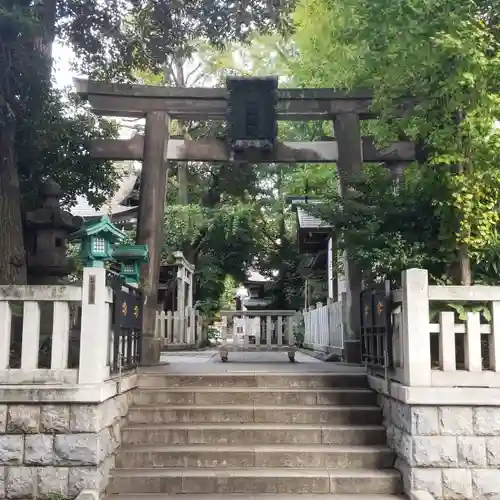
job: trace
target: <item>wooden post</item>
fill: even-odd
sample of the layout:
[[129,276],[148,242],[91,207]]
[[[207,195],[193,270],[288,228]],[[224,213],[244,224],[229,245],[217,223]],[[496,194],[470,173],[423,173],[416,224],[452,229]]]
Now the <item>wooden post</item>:
[[159,362],[160,352],[160,343],[154,341],[154,330],[158,298],[158,289],[164,229],[164,211],[166,192],[167,175],[166,150],[169,137],[169,118],[166,112],[153,111],[146,114],[146,120],[141,181],[138,223],[137,230],[137,244],[148,244],[149,254],[149,264],[143,266],[142,277],[144,288],[143,330],[142,351],[142,364],[153,364]]
[[[338,114],[334,120],[334,131],[338,144],[338,157],[337,166],[340,183],[340,189],[342,197],[346,197],[351,189],[350,185],[351,180],[361,175],[363,162],[359,115],[353,113]],[[360,296],[362,289],[362,271],[352,259],[347,258],[345,273],[348,313],[347,334],[344,345],[346,362],[360,362],[361,358],[360,339]],[[346,243],[347,253],[352,246],[347,239]]]
[[183,265],[179,270],[178,268],[177,289],[177,307],[179,311],[184,311],[186,306],[185,295],[185,269]]
[[334,272],[333,243],[333,239],[331,236],[328,241],[327,259],[328,273],[328,298],[333,300],[334,296]]
[[186,274],[187,276],[188,290],[187,303],[189,307],[193,307],[193,284],[193,273],[190,269]]

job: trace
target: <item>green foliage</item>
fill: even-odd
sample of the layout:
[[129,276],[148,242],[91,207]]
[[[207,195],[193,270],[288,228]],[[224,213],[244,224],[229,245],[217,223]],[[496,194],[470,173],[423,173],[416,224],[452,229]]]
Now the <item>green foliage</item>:
[[[74,102],[70,103],[59,93],[52,90],[50,81],[51,65],[50,53],[55,32],[60,29],[69,34],[71,23],[79,22],[64,9],[74,7],[79,2],[75,1],[20,2],[3,2],[0,6],[0,75],[0,141],[2,152],[0,159],[0,219],[3,225],[0,265],[0,283],[26,283],[25,253],[23,241],[21,209],[28,210],[38,205],[38,194],[40,183],[50,176],[59,182],[65,194],[64,202],[71,203],[77,194],[88,194],[92,203],[101,203],[112,190],[116,176],[109,163],[92,160],[89,156],[89,141],[93,138],[109,137],[114,130],[101,120],[92,117]],[[85,35],[89,39],[97,35],[102,21],[106,25],[107,14],[93,18],[93,28]],[[85,12],[87,21],[103,9],[95,2],[86,2]]]
[[[130,2],[115,0],[106,3],[105,19],[109,29],[101,32],[102,40],[86,33],[94,34],[96,30],[89,29],[90,18],[85,11],[84,0],[64,0],[73,22],[63,24],[60,33],[72,44],[82,46],[86,49],[80,56],[80,63],[86,71],[94,74],[116,78],[132,78],[136,69],[147,69],[160,74],[172,56],[189,56],[196,52],[200,41],[220,48],[232,42],[246,41],[256,31],[269,33],[275,30],[286,32],[290,27],[287,15],[295,2],[264,2],[260,0],[250,0],[243,3],[225,1],[197,0],[186,2],[173,2],[166,0],[134,0]],[[100,3],[93,1],[89,10],[95,10]],[[78,22],[80,31],[75,29]]]
[[439,221],[434,218],[434,196],[440,189],[440,174],[430,175],[425,168],[415,166],[408,170],[404,180],[395,188],[394,182],[388,177],[386,171],[377,166],[367,166],[364,171],[364,178],[354,183],[355,191],[353,195],[342,200],[335,190],[324,194],[326,205],[317,209],[317,214],[332,224],[335,235],[349,235],[354,245],[349,250],[349,256],[360,264],[365,273],[365,279],[369,282],[375,282],[387,279],[398,282],[402,270],[414,267],[428,268],[432,280],[439,281],[445,274],[450,251],[441,245]]
[[300,314],[298,321],[294,321],[293,326],[293,332],[295,340],[296,346],[300,348],[303,347],[304,340],[305,336],[305,329],[304,318],[302,314]]
[[[180,205],[179,165],[172,165],[168,191],[165,253],[182,250],[188,259],[196,265],[197,284],[195,298],[199,307],[209,314],[234,304],[231,289],[245,280],[249,267],[254,267],[276,282],[269,292],[274,304],[283,308],[301,306],[303,281],[297,269],[299,260],[295,240],[294,216],[285,204],[288,181],[292,179],[296,168],[290,166],[280,169],[271,165],[191,163],[187,165],[188,199],[191,205]],[[222,83],[228,74],[279,74],[285,72],[290,51],[289,44],[275,35],[252,36],[251,44],[232,42],[222,51],[213,50],[202,41],[191,44],[198,52],[189,57],[178,54],[172,56],[166,72],[156,83],[182,85],[191,73],[187,66],[196,66],[195,79],[202,81],[208,79]],[[194,139],[210,136],[223,139],[226,135],[225,126],[215,122],[198,123],[174,122],[172,128]],[[293,126],[289,125],[280,130],[281,135],[291,135]],[[152,78],[143,72],[141,78]],[[235,281],[233,287],[228,281]]]
[[93,206],[101,205],[115,189],[119,174],[112,163],[94,159],[90,155],[90,142],[95,139],[114,137],[116,133],[115,125],[91,114],[75,99],[60,92],[51,90],[41,108],[36,120],[29,116],[23,116],[19,118],[15,145],[17,153],[22,201],[24,210],[29,210],[39,206],[39,191],[41,181],[51,177],[61,185],[63,196],[62,201],[66,206],[74,204],[77,195],[85,195]]
[[488,303],[469,302],[454,302],[450,303],[432,302],[430,304],[429,322],[439,323],[439,316],[441,312],[454,312],[455,323],[465,323],[467,319],[468,313],[479,313],[480,317],[480,322],[483,324],[491,324],[492,316],[490,306]]
[[228,275],[239,281],[243,281],[248,264],[253,254],[254,236],[252,207],[241,203],[231,204],[227,203],[211,208],[195,205],[171,205],[166,207],[164,258],[168,258],[168,254],[179,250],[183,251],[186,258],[196,266],[196,289],[195,300],[199,308],[206,314],[215,313],[226,299],[223,295],[226,290]]
[[[500,36],[497,28],[496,3],[486,0],[471,4],[468,0],[397,0],[372,1],[368,0],[300,0],[293,17],[296,29],[294,38],[298,51],[291,67],[298,85],[340,88],[367,87],[373,89],[375,109],[380,116],[363,129],[374,134],[382,144],[405,137],[418,141],[428,154],[418,178],[407,179],[392,195],[390,183],[380,192],[380,181],[368,176],[375,193],[362,189],[358,199],[359,207],[338,215],[345,220],[340,235],[358,233],[357,243],[362,246],[365,259],[355,250],[355,257],[363,261],[367,274],[380,279],[405,266],[418,265],[432,269],[436,280],[457,280],[455,262],[466,268],[470,259],[475,271],[477,262],[485,262],[482,253],[498,246],[499,207],[500,189],[497,159],[499,154],[500,136],[496,123],[500,114],[499,84],[500,64],[499,50]],[[411,96],[415,99],[406,113],[400,113],[397,101]],[[415,233],[415,238],[399,224],[397,219],[403,220]],[[361,227],[351,231],[345,217],[352,217],[354,227],[361,222]],[[407,201],[406,196],[419,196],[412,202]]]

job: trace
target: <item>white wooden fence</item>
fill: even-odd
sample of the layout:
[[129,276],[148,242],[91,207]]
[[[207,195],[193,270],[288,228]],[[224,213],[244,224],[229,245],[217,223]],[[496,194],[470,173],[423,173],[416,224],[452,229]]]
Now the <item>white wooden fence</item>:
[[111,324],[113,301],[113,290],[106,285],[106,269],[84,268],[83,286],[0,286],[0,384],[99,384],[110,378],[114,337]]
[[304,323],[304,346],[311,349],[342,355],[344,345],[345,301],[329,302],[326,306],[319,303],[315,307],[311,307],[308,311],[303,311]]
[[[402,303],[393,316],[393,353],[395,368],[395,379],[408,386],[429,387],[500,387],[500,286],[429,286],[427,270],[411,269],[403,272],[402,289],[393,293],[393,300]],[[467,312],[464,320],[460,320],[457,314],[450,310],[454,304],[459,306],[485,304],[487,308],[484,315],[479,311]],[[438,322],[431,322],[431,309]]]
[[298,319],[296,311],[260,310],[262,311],[220,311],[223,325],[222,329],[221,344],[219,349],[222,361],[228,361],[228,351],[278,351],[287,352],[290,361],[294,361],[296,347],[295,343],[294,328],[295,323]]
[[203,321],[200,312],[188,307],[182,312],[163,311],[157,312],[156,319],[155,336],[159,339],[163,339],[164,346],[174,348],[193,347],[198,346],[207,340],[207,333],[203,327]]

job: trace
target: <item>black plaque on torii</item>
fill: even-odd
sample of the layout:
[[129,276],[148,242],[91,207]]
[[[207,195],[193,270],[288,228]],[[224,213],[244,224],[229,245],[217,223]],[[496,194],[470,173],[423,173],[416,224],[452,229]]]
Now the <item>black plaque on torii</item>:
[[234,159],[238,159],[238,155],[249,150],[261,152],[263,156],[268,155],[275,150],[277,139],[277,99],[278,77],[227,77],[227,87],[229,95],[228,110],[229,140],[229,147]]

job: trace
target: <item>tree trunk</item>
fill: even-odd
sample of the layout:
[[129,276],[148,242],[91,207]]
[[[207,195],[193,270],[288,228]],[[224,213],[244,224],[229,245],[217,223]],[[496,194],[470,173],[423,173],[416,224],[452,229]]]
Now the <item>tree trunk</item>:
[[[472,273],[470,256],[469,251],[469,246],[463,243],[459,243],[458,248],[457,256],[459,272],[459,280],[460,285],[465,286],[470,286],[472,283]],[[465,174],[472,175],[472,167],[469,161],[464,165],[457,165],[457,174]],[[457,224],[458,228],[460,228],[460,217],[458,217]],[[459,118],[462,120],[463,118],[460,114]]]
[[460,270],[460,284],[463,286],[468,286],[472,285],[472,276],[471,263],[468,249],[469,250],[467,245],[460,245],[458,252],[458,258]]
[[0,284],[27,285],[27,271],[23,237],[19,180],[15,156],[15,125],[13,121],[8,120],[0,129],[0,230],[1,234],[0,241]]
[[57,0],[44,0],[44,2],[38,6],[38,18],[42,26],[43,32],[41,37],[35,41],[35,44],[40,51],[45,57],[47,61],[46,71],[49,73],[43,76],[48,76],[50,79],[52,58],[52,49],[55,36],[55,27],[57,12]]

